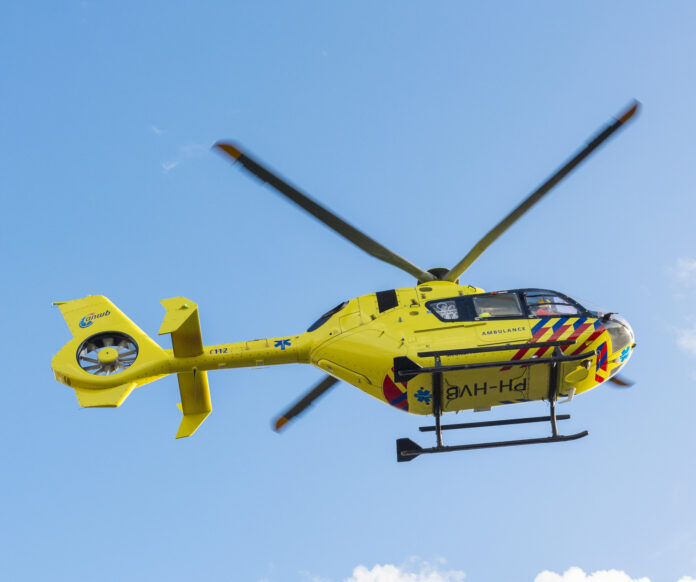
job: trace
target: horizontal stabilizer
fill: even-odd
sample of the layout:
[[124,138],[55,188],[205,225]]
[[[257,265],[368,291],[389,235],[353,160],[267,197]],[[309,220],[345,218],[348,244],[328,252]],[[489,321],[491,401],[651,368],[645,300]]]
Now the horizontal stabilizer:
[[[195,357],[203,353],[203,346],[198,313],[198,305],[185,297],[175,297],[160,301],[166,310],[165,316],[158,334],[171,334],[172,347],[175,357]],[[175,438],[181,438],[193,435],[212,410],[208,381],[206,372],[194,371],[177,373],[181,399],[180,409],[183,413],[183,417]]]
[[209,415],[212,409],[207,376],[207,372],[199,372],[195,370],[191,372],[184,372],[177,374],[178,378],[181,400],[180,408],[184,415],[175,438],[187,437],[192,435]]
[[172,345],[175,357],[192,357],[200,355],[203,351],[203,346],[199,320],[197,304],[183,297],[168,298],[160,301],[166,310],[165,316],[159,331],[159,335],[171,333]]
[[204,413],[189,415],[185,415],[182,420],[176,435],[177,439],[193,435],[211,412],[206,412]]

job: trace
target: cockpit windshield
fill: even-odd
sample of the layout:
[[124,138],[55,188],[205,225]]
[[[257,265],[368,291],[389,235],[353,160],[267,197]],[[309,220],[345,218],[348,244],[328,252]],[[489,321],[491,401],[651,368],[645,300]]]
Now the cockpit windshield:
[[307,329],[307,333],[316,330],[329,320],[332,316],[342,310],[349,302],[345,301],[335,307],[324,314]]
[[546,291],[530,291],[525,293],[525,298],[530,315],[538,317],[564,315],[562,316],[579,315],[582,311],[576,306],[563,297],[552,292]]

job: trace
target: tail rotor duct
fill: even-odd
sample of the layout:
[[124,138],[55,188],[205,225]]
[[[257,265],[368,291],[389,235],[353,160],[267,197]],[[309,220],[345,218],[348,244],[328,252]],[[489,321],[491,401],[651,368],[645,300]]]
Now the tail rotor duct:
[[121,332],[109,331],[96,334],[83,341],[76,353],[78,363],[82,369],[91,374],[104,376],[117,373],[131,366],[136,360],[138,353],[138,346],[133,338]]

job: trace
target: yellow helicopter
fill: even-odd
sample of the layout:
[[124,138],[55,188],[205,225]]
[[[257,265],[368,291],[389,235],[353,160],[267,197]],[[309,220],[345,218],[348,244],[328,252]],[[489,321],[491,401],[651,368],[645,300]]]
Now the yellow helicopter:
[[[566,401],[609,380],[623,386],[630,384],[616,376],[636,348],[632,327],[617,314],[591,311],[561,292],[533,288],[486,292],[481,288],[459,284],[458,279],[486,248],[637,112],[638,105],[635,101],[490,231],[454,268],[422,269],[389,250],[313,200],[230,142],[219,142],[213,147],[364,251],[415,276],[416,286],[367,294],[342,303],[320,317],[304,333],[204,347],[196,304],[183,296],[162,300],[166,313],[158,334],[171,334],[172,349],[163,349],[103,295],[57,303],[74,337],[54,357],[51,364],[57,380],[73,388],[82,407],[119,407],[134,389],[169,374],[177,373],[183,417],[176,438],[191,436],[212,411],[207,372],[211,370],[295,363],[313,364],[327,376],[276,420],[275,429],[280,430],[341,379],[401,411],[435,417],[435,426],[420,427],[420,431],[435,431],[436,446],[424,449],[408,438],[397,439],[397,461],[409,461],[421,454],[574,440],[588,435],[587,431],[570,435],[559,435],[556,422],[570,417],[556,414],[556,403],[560,397]],[[446,430],[518,424],[549,421],[552,435],[547,437],[445,446],[441,434]],[[442,413],[461,410],[490,411],[491,407],[533,401],[548,401],[549,416],[442,425]]]

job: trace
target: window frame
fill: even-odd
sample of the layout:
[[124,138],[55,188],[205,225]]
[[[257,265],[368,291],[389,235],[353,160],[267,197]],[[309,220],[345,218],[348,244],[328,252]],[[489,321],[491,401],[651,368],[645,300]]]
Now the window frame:
[[321,327],[330,320],[333,316],[341,311],[348,305],[349,301],[344,301],[325,313],[310,325],[307,329],[305,333],[313,332]]
[[[521,300],[520,293],[513,291],[506,291],[502,292],[492,292],[483,294],[471,295],[471,304],[475,315],[474,317],[474,321],[494,320],[519,319],[526,318],[528,314],[525,309],[525,305]],[[520,314],[510,315],[500,315],[496,316],[492,315],[484,317],[477,315],[477,309],[475,299],[483,297],[497,296],[501,296],[501,295],[514,297]]]
[[[550,317],[587,317],[593,314],[579,303],[566,295],[553,290],[534,288],[524,288],[511,290],[447,297],[429,300],[424,304],[428,312],[435,316],[438,320],[444,323],[468,323],[486,321],[494,321],[521,319],[540,319],[547,316],[533,314],[527,301],[528,295],[542,295],[555,296],[563,301],[558,305],[570,305],[579,311],[575,314],[555,314]],[[495,295],[512,295],[516,298],[521,315],[514,315],[481,317],[477,315],[474,303],[474,298]],[[465,314],[457,319],[444,319],[434,310],[429,306],[442,301],[455,301],[458,311]]]
[[[530,318],[537,319],[545,317],[579,317],[587,314],[589,311],[580,304],[566,295],[553,290],[539,289],[527,289],[520,292],[524,305]],[[544,296],[555,297],[562,300],[561,302],[550,302],[554,305],[567,305],[575,308],[578,313],[568,314],[563,314],[559,313],[547,315],[538,315],[531,312],[531,305],[528,301],[528,296]]]

